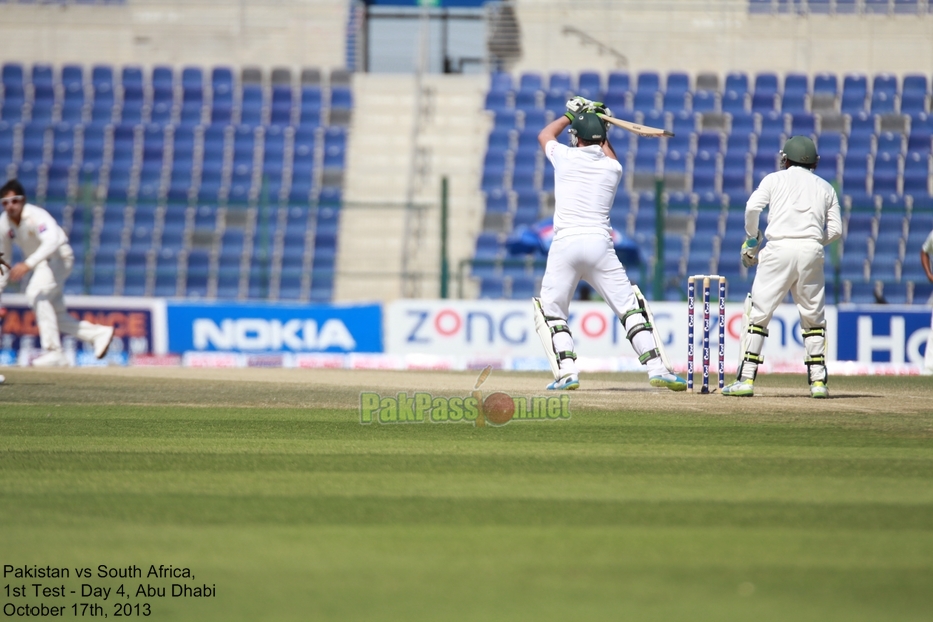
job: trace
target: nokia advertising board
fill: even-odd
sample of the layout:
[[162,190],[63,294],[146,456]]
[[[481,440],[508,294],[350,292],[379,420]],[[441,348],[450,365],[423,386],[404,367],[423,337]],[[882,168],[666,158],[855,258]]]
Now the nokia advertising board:
[[196,303],[168,301],[167,309],[169,332],[169,350],[174,353],[199,352],[213,352],[254,354],[287,353],[291,354],[314,353],[383,352],[381,305],[376,304],[348,305],[269,303]]

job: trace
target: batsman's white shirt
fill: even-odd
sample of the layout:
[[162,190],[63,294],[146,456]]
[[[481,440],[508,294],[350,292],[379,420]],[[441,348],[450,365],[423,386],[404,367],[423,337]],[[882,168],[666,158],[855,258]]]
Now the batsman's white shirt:
[[619,317],[635,306],[634,291],[612,245],[609,214],[615,193],[622,176],[622,168],[618,161],[605,155],[600,146],[570,148],[555,141],[549,141],[545,147],[545,154],[555,167],[555,193],[554,238],[548,254],[547,265],[541,287],[542,308],[546,316],[565,318],[569,317],[569,304],[579,280],[583,278],[597,291]]
[[599,145],[571,148],[554,141],[548,141],[544,152],[555,168],[555,203],[554,228],[555,240],[578,228],[598,232],[602,230],[611,235],[610,211],[618,185],[622,177],[622,166],[618,161],[607,156]]
[[766,176],[747,201],[745,215],[746,233],[750,239],[757,236],[760,213],[767,206],[769,210],[768,222],[765,233],[768,242],[761,251],[757,271],[752,288],[752,311],[748,321],[759,326],[767,326],[774,311],[790,290],[797,305],[803,330],[825,325],[825,284],[823,247],[841,236],[842,231],[838,199],[832,186],[809,170],[797,165]]

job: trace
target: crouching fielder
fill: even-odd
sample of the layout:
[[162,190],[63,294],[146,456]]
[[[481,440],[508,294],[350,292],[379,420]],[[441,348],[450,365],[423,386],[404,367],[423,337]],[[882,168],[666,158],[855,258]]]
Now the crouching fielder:
[[[610,306],[623,325],[640,361],[647,366],[650,385],[678,391],[686,390],[686,382],[672,373],[666,362],[660,342],[656,338],[645,301],[633,288],[615,252],[611,237],[609,213],[623,171],[607,137],[605,124],[595,113],[609,113],[602,105],[575,97],[567,103],[568,113],[547,125],[538,136],[539,142],[555,170],[555,194],[554,237],[549,251],[539,299],[534,299],[536,329],[548,355],[555,380],[546,387],[553,390],[571,390],[580,387],[572,336],[567,325],[570,300],[581,278],[585,279]],[[556,137],[570,125],[572,148],[560,144]]]
[[[828,397],[825,357],[825,299],[824,246],[839,238],[842,232],[838,199],[831,185],[813,173],[819,159],[813,140],[803,136],[794,136],[787,140],[781,153],[782,170],[766,175],[746,204],[745,219],[747,239],[742,248],[742,262],[748,268],[758,265],[751,292],[751,308],[747,315],[747,332],[743,337],[744,352],[736,382],[723,389],[723,395],[752,396],[758,366],[763,360],[761,354],[769,323],[776,308],[790,291],[799,311],[811,396],[817,398]],[[765,236],[768,241],[759,254],[761,235],[758,225],[761,212],[767,206],[771,206]]]
[[11,256],[11,242],[16,242],[22,249],[25,259],[0,275],[0,293],[9,280],[16,282],[33,272],[24,293],[35,312],[43,354],[32,361],[33,366],[65,366],[70,363],[62,351],[60,333],[71,335],[92,344],[96,357],[101,358],[106,354],[114,334],[114,328],[76,320],[68,313],[63,300],[63,287],[73,267],[74,255],[65,233],[46,210],[27,202],[23,186],[16,180],[9,180],[0,190],[0,198],[4,211],[0,216],[0,255]]

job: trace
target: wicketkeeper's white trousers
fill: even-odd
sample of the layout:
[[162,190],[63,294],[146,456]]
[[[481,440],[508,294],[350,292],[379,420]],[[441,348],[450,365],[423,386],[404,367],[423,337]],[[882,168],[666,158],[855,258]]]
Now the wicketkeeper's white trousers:
[[790,291],[800,315],[802,330],[825,326],[825,290],[824,253],[822,245],[814,240],[785,239],[768,242],[761,251],[752,289],[752,308],[749,319],[750,323],[763,327],[767,327],[776,309]]
[[74,336],[82,341],[91,342],[108,328],[85,321],[78,321],[67,312],[63,297],[63,287],[72,270],[74,259],[70,246],[65,245],[55,254],[47,260],[42,261],[34,268],[28,285],[25,291],[28,302],[35,312],[42,351],[61,350],[60,333]]

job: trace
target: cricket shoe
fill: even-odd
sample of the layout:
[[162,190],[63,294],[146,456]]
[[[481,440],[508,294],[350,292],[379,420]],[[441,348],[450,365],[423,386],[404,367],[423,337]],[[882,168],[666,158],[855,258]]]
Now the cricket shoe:
[[103,358],[106,354],[110,346],[114,336],[115,329],[112,325],[108,327],[101,327],[102,329],[101,334],[94,338],[93,343],[95,357],[99,359]]
[[649,382],[652,387],[665,388],[677,392],[686,390],[687,384],[685,380],[674,374],[670,373],[666,373],[661,375],[650,377]]
[[814,381],[810,386],[810,391],[811,397],[816,398],[828,398],[828,389],[825,382],[819,381]]
[[565,376],[547,385],[547,390],[574,390],[579,388],[579,382],[578,375],[574,373]]
[[33,367],[46,367],[69,366],[68,358],[59,350],[51,350],[33,359],[31,363]]
[[746,380],[739,380],[727,386],[722,389],[722,394],[728,396],[750,397],[754,395],[754,382],[751,378]]

